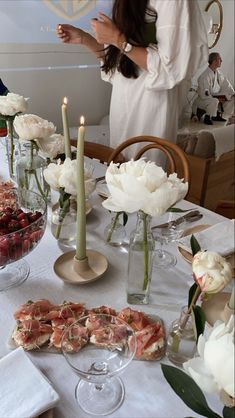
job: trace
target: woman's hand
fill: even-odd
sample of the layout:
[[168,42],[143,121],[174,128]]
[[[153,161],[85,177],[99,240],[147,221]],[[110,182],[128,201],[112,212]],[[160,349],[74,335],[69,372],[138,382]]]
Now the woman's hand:
[[58,24],[56,29],[57,35],[63,43],[82,44],[83,44],[83,40],[85,33],[84,31],[71,25],[67,24]]
[[102,13],[98,14],[100,20],[99,20],[95,18],[91,19],[91,24],[93,31],[94,29],[96,39],[99,44],[110,44],[120,48],[120,44],[125,41],[125,37],[123,36],[115,25],[109,17]]

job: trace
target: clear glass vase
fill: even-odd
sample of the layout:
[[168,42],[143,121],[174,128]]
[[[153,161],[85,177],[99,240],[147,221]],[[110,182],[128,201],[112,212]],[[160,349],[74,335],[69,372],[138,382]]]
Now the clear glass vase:
[[13,118],[11,118],[6,120],[7,128],[7,136],[5,137],[5,141],[6,153],[9,171],[9,175],[12,180],[16,180],[16,162],[19,157],[21,153],[21,149],[20,144],[18,139],[14,137]]
[[74,246],[76,237],[76,217],[77,219],[76,201],[72,198],[65,200],[60,206],[59,202],[52,207],[51,224],[51,230],[54,237],[62,244],[66,246]]
[[137,215],[138,216],[136,228],[130,235],[128,268],[127,287],[127,302],[131,304],[148,304],[149,302],[150,285],[152,273],[153,257],[154,248],[155,246],[154,239],[151,232],[150,225],[151,217],[140,210]]
[[120,223],[119,218],[121,214],[119,212],[115,213],[111,213],[111,220],[110,224],[105,227],[104,234],[105,241],[110,245],[115,246],[121,246],[123,243],[125,239],[126,235],[125,227]]
[[188,314],[188,307],[182,307],[180,318],[174,321],[171,325],[169,332],[169,336],[167,342],[167,349],[166,354],[171,362],[178,366],[182,366],[183,363],[192,358],[193,358],[196,352],[196,340],[193,328],[192,319],[191,314]]
[[34,141],[29,141],[23,145],[23,151],[21,155],[18,159],[16,163],[16,179],[18,186],[24,189],[30,190],[38,193],[48,200],[50,199],[50,187],[46,182],[43,175],[43,170],[47,167],[47,163],[45,159],[38,155],[38,147]]

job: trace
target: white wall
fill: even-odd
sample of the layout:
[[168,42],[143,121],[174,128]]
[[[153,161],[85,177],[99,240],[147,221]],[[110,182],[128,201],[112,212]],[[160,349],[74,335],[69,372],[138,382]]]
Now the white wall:
[[[99,62],[81,46],[57,44],[46,45],[44,44],[29,44],[25,45],[13,44],[0,44],[0,68],[4,69],[0,72],[0,76],[10,91],[21,94],[25,97],[30,97],[28,113],[34,113],[55,123],[58,133],[62,129],[61,116],[61,104],[64,96],[67,96],[69,101],[69,121],[71,126],[77,126],[80,115],[84,115],[86,119],[86,124],[91,125],[97,124],[103,116],[109,113],[109,106],[111,87],[109,83],[106,83],[101,80],[99,68],[65,69],[54,69],[48,70],[49,66],[53,67],[74,66],[82,65],[85,63],[91,65],[99,65]],[[29,70],[22,71],[22,68],[29,68]],[[32,70],[37,67],[41,68],[38,70]]]
[[[219,52],[223,60],[221,68],[223,72],[234,86],[234,0],[220,0],[223,8],[223,26],[220,38],[218,42],[214,48],[209,50],[212,52]],[[209,0],[199,0],[199,4],[202,11],[204,11],[206,6],[209,2]],[[217,8],[216,6],[210,6],[208,13],[214,13]],[[218,21],[213,23],[219,23]]]
[[[33,45],[0,44],[0,66],[3,70],[0,75],[3,81],[11,91],[30,97],[30,106],[29,111],[56,123],[58,132],[61,130],[61,122],[60,107],[63,97],[67,96],[69,100],[70,126],[77,126],[80,114],[84,114],[88,125],[97,124],[102,117],[108,113],[111,88],[109,84],[102,81],[100,77],[100,72],[98,68],[76,69],[68,69],[10,72],[7,68],[38,67],[77,65],[86,63],[91,64],[97,64],[97,60],[85,51],[83,47],[58,44],[48,45]],[[212,51],[219,51],[223,59],[222,69],[233,84],[234,82],[234,0],[221,0],[224,13],[224,25],[219,42]],[[204,10],[208,0],[199,0],[200,8]]]

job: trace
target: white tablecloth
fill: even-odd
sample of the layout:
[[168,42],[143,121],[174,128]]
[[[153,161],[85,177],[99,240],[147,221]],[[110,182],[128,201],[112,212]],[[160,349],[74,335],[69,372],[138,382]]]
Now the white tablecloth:
[[[46,232],[38,247],[25,258],[30,266],[30,274],[28,279],[20,286],[0,294],[0,357],[5,355],[10,351],[7,342],[14,325],[13,314],[17,307],[29,300],[36,300],[40,298],[46,298],[55,303],[61,303],[65,300],[79,302],[85,302],[88,307],[92,307],[104,304],[109,305],[118,310],[127,306],[125,286],[127,271],[127,253],[106,245],[103,239],[103,231],[110,219],[109,213],[101,207],[101,198],[94,193],[91,199],[93,207],[92,211],[87,218],[87,247],[98,250],[107,256],[109,263],[109,268],[102,278],[90,284],[79,286],[66,284],[56,276],[53,270],[53,265],[55,261],[62,252],[51,233],[49,220]],[[126,391],[126,395],[123,405],[110,416],[114,418],[165,418],[193,416],[200,417],[187,408],[184,404],[175,394],[163,377],[159,362],[150,362],[132,361],[122,376]],[[176,244],[170,244],[168,248],[177,255],[177,264],[173,269],[167,270],[154,269],[151,288],[151,303],[144,307],[131,305],[132,308],[159,315],[164,321],[167,328],[173,320],[178,318],[181,307],[187,303],[188,289],[193,284],[190,265],[182,259],[176,249]],[[54,410],[54,418],[66,418],[89,417],[79,407],[75,401],[74,390],[78,378],[69,367],[61,354],[52,354],[40,352],[33,352],[29,354],[32,360],[50,380],[61,399],[58,405]],[[214,224],[225,219],[205,209],[199,208],[205,216],[197,223]],[[0,146],[0,178],[6,176],[7,171],[3,156],[4,147]],[[221,414],[221,408],[216,396],[208,398],[212,408]],[[126,228],[129,232],[135,224],[135,216],[131,216]],[[184,201],[179,205],[184,208],[196,207],[195,205]],[[97,166],[94,174],[99,176],[104,168]],[[168,363],[168,359],[164,358],[162,363]]]

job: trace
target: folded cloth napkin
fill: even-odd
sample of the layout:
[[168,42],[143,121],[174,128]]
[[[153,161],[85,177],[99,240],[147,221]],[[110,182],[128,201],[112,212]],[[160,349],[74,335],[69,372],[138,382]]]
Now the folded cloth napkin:
[[[235,251],[234,232],[234,219],[232,220],[227,220],[214,225],[200,232],[194,234],[194,235],[198,242],[202,250],[206,250],[216,252],[223,256],[229,255]],[[191,253],[190,241],[191,235],[185,237],[180,239],[179,245],[184,248]]]
[[20,347],[4,357],[0,361],[0,416],[10,418],[30,418],[35,417],[54,406],[59,401],[59,396],[53,388],[45,376],[36,368],[22,348]]

